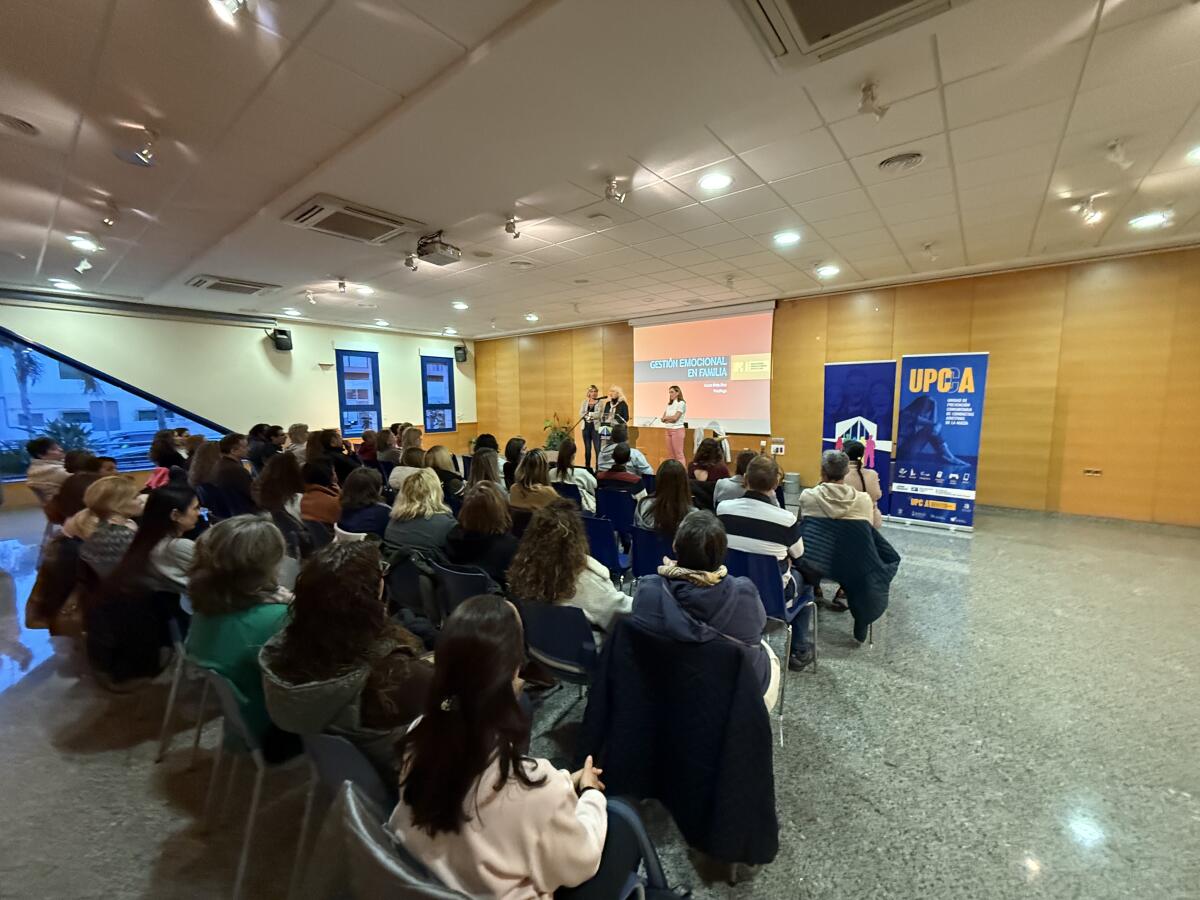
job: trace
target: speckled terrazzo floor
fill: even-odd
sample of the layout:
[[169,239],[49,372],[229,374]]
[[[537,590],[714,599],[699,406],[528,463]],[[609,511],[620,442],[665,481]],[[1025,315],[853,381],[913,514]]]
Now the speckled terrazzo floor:
[[[1200,898],[1200,531],[987,509],[973,538],[889,527],[887,533],[905,556],[889,615],[873,649],[850,650],[848,618],[823,612],[820,673],[790,676],[785,750],[775,752],[782,849],[777,860],[737,887],[702,884],[662,812],[646,812],[672,880],[691,884],[699,897],[762,898]],[[16,578],[0,580],[0,898],[213,898],[227,895],[238,844],[238,798],[231,805],[230,824],[208,837],[196,826],[209,760],[189,771],[189,742],[182,733],[163,764],[152,763],[166,685],[121,698],[99,692],[65,648],[11,627],[32,577],[5,539],[32,540],[36,519],[12,513],[0,515],[0,561]],[[302,776],[297,770],[268,781],[268,800],[249,882],[252,897],[283,897],[302,803]],[[559,756],[580,710],[534,751]]]

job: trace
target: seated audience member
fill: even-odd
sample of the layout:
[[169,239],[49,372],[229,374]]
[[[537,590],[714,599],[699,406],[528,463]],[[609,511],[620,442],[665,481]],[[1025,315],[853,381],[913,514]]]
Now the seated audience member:
[[[257,456],[261,452],[261,448],[266,440],[266,431],[270,427],[268,423],[257,423],[247,432],[245,436],[247,443],[247,450],[244,458],[249,459],[252,453]],[[257,472],[257,468],[253,471]]]
[[391,519],[384,533],[384,545],[386,551],[407,550],[444,556],[448,536],[456,522],[445,503],[440,481],[432,470],[421,469],[404,481],[391,512]]
[[878,529],[882,524],[882,515],[878,507],[878,502],[882,495],[879,476],[875,470],[864,467],[863,460],[866,445],[856,439],[844,442],[843,451],[848,458],[849,468],[844,480],[848,485],[864,492],[870,497],[872,508],[872,525]]
[[268,760],[277,761],[295,753],[299,741],[272,725],[266,710],[258,655],[263,645],[286,623],[290,593],[278,586],[277,574],[285,553],[285,541],[277,528],[267,518],[256,515],[241,515],[219,522],[198,538],[187,591],[194,611],[187,638],[187,655],[199,665],[216,672],[232,682],[246,726],[258,737]]
[[[799,520],[791,512],[778,506],[774,493],[782,477],[778,465],[770,456],[759,455],[749,464],[745,477],[746,494],[742,497],[723,501],[717,509],[717,515],[726,531],[730,549],[773,556],[779,561],[788,604],[795,602],[802,589],[799,573],[792,573],[792,561],[802,557],[804,548]],[[808,666],[814,658],[809,634],[813,607],[807,606],[793,620],[792,644],[790,649],[789,670],[798,671]]]
[[392,423],[388,429],[396,439],[397,445],[398,447],[400,436],[404,428],[409,427],[410,423]]
[[549,467],[545,453],[539,449],[533,449],[525,454],[516,471],[514,480],[509,493],[509,504],[515,509],[531,511],[544,507],[558,500],[559,496],[549,484]]
[[45,513],[49,521],[55,524],[61,524],[84,508],[84,494],[87,488],[100,477],[99,472],[100,463],[98,458],[88,451],[82,450],[72,450],[65,453],[64,468],[70,475],[62,484],[58,491],[45,507]]
[[308,425],[304,423],[293,423],[288,430],[288,442],[284,451],[295,455],[301,467],[306,461],[306,448],[309,438],[309,432]]
[[148,452],[148,456],[155,466],[168,469],[175,467],[186,469],[189,462],[179,450],[178,446],[177,435],[174,429],[162,429],[155,434]]
[[327,462],[307,462],[302,469],[302,476],[304,483],[304,491],[300,504],[300,518],[304,521],[316,521],[332,526],[338,521],[341,515],[340,493],[333,485],[333,470]]
[[704,438],[697,448],[693,459],[688,468],[689,477],[701,481],[710,481],[715,482],[719,479],[730,478],[721,443],[714,438]]
[[256,510],[252,494],[253,480],[242,461],[247,456],[247,440],[245,436],[234,433],[223,436],[219,441],[218,446],[222,457],[216,466],[215,481],[216,485],[221,488],[231,513],[239,514]]
[[400,436],[400,448],[402,452],[411,448],[422,449],[422,441],[423,435],[419,427],[408,425],[402,429]]
[[448,448],[443,445],[434,445],[425,452],[425,467],[432,470],[438,477],[446,494],[450,496],[460,495],[464,488],[464,483],[460,474],[456,471],[452,457]]
[[841,519],[859,519],[873,522],[874,505],[869,495],[844,482],[850,465],[847,454],[839,450],[826,450],[821,457],[821,482],[816,486],[803,490],[800,495],[800,513],[802,517]]
[[216,485],[218,467],[222,460],[221,450],[218,442],[210,442],[205,440],[198,445],[190,457],[190,464],[188,468],[188,482],[194,488],[209,485]]
[[614,586],[607,568],[590,556],[581,518],[573,503],[561,499],[535,512],[519,543],[518,551],[508,572],[509,595],[524,601],[569,605],[581,609],[594,628],[602,632],[610,630],[615,615],[629,613],[632,599]]
[[387,824],[406,848],[451,889],[476,897],[539,898],[577,896],[559,889],[580,886],[578,897],[617,898],[641,862],[638,842],[618,815],[609,819],[603,786],[589,756],[579,773],[556,770],[549,761],[526,756],[532,719],[517,700],[521,683],[517,674],[524,661],[524,637],[520,619],[512,604],[496,596],[477,596],[464,601],[447,620],[438,642],[433,679],[423,715],[397,747],[401,762],[400,800]]
[[751,654],[768,709],[773,708],[777,698],[780,672],[778,659],[762,637],[766,616],[758,591],[750,578],[729,576],[724,565],[727,543],[725,529],[711,512],[695,510],[686,515],[675,533],[673,545],[675,560],[664,560],[656,576],[639,579],[633,603],[633,621],[649,631],[687,643],[704,643],[714,640],[729,640],[744,645]]
[[328,462],[332,467],[340,485],[359,464],[357,458],[347,453],[341,434],[335,429],[323,429],[317,432],[311,433],[305,452],[307,462]]
[[107,476],[99,479],[87,488],[84,497],[86,508],[71,518],[64,526],[64,533],[71,537],[81,538],[84,542],[79,556],[101,578],[107,577],[118,564],[132,542],[137,528],[133,518],[141,515],[146,498],[138,493],[138,487],[130,478],[118,476]]
[[191,464],[199,448],[208,442],[207,438],[201,434],[187,434],[183,440],[183,445],[181,452],[188,459],[190,471]]
[[118,467],[115,458],[107,456],[97,456],[97,462],[99,466],[97,473],[102,477],[107,477],[118,473]]
[[110,579],[118,585],[136,585],[150,590],[181,594],[187,591],[189,570],[194,558],[195,543],[186,537],[196,526],[200,516],[200,504],[195,492],[184,483],[172,482],[148,493],[138,529],[128,549]]
[[597,457],[597,474],[611,468],[613,461],[613,454],[617,445],[624,443],[629,447],[630,457],[627,467],[628,471],[642,476],[654,474],[654,470],[649,463],[642,451],[629,445],[628,428],[623,423],[612,426],[610,441],[602,447]]
[[746,449],[738,452],[735,458],[735,474],[731,477],[719,479],[714,485],[713,500],[714,506],[727,499],[735,499],[744,495],[745,491],[744,477],[749,463],[758,455],[755,451]]
[[508,439],[504,452],[505,461],[502,469],[505,486],[510,490],[515,479],[517,468],[521,460],[526,443],[525,439],[519,436]]
[[178,427],[174,429],[175,439],[175,446],[178,452],[186,458],[189,456],[188,449],[188,442],[191,437],[190,430],[186,427]]
[[376,457],[379,462],[389,463],[394,466],[400,464],[401,452],[398,447],[396,436],[389,430],[384,430],[376,433],[375,439],[376,443]]
[[402,451],[401,456],[401,463],[393,469],[389,476],[389,486],[397,492],[401,489],[405,480],[425,467],[425,451],[419,448],[409,448]]
[[260,473],[270,458],[282,452],[287,439],[287,433],[280,425],[269,425],[262,431],[262,440],[250,447],[247,455],[255,474]]
[[498,451],[487,447],[480,449],[477,445],[472,460],[468,484],[468,489],[477,484],[486,482],[495,484],[507,501],[509,493],[500,470]]
[[[327,733],[347,738],[368,757],[386,784],[394,784],[397,776],[394,745],[406,726],[422,712],[434,667],[419,658],[425,653],[422,641],[387,616],[380,549],[373,541],[327,544],[305,563],[297,580],[286,626],[265,643],[259,656],[267,709],[273,722],[286,731],[301,734]],[[362,473],[355,472],[346,487]]]
[[656,477],[655,494],[644,498],[637,504],[635,522],[639,526],[657,531],[667,537],[673,537],[680,523],[693,509],[692,499],[686,469],[677,459],[667,459],[659,467]]
[[637,500],[645,496],[644,482],[641,476],[629,470],[631,450],[627,444],[622,443],[613,446],[608,468],[599,472],[597,476],[598,490],[618,490],[632,494]]
[[301,518],[301,506],[306,486],[302,473],[302,467],[294,453],[280,453],[270,458],[254,485],[255,498],[259,508],[270,514],[272,521],[280,531],[285,539],[286,553],[289,559],[297,560],[307,558],[313,550],[313,541]]
[[550,483],[573,483],[579,490],[583,509],[588,512],[594,512],[596,507],[595,500],[595,492],[597,488],[597,481],[595,476],[585,468],[575,466],[575,459],[577,449],[575,441],[570,438],[565,438],[560,445],[555,465],[550,471]]
[[26,442],[26,451],[32,459],[26,473],[26,485],[34,494],[43,508],[52,499],[69,476],[64,464],[65,453],[60,445],[51,438],[42,436]]
[[512,523],[507,501],[500,485],[487,481],[474,484],[466,491],[457,523],[447,536],[445,555],[451,564],[475,566],[483,570],[500,586],[506,584],[506,573],[517,551],[518,540],[511,532]]
[[376,431],[369,429],[364,429],[361,434],[359,443],[354,452],[360,462],[367,463],[374,463],[377,459]]
[[382,477],[378,471],[363,467],[352,472],[344,484],[341,495],[341,514],[337,524],[345,532],[373,534],[382,539],[389,521],[390,507],[382,500]]
[[499,454],[500,448],[496,437],[490,433],[481,433],[475,439],[473,445],[473,453],[477,453],[482,450],[489,449]]

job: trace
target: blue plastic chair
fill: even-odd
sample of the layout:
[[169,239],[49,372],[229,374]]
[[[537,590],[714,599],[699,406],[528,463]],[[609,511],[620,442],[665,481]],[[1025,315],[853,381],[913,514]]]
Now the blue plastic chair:
[[463,480],[465,481],[469,481],[470,474],[473,457],[473,455],[462,455],[460,458],[462,466]]
[[544,731],[552,731],[583,697],[596,668],[597,652],[593,631],[584,613],[576,607],[533,601],[523,601],[518,604],[524,626],[529,656],[551,670],[559,680],[580,686],[579,696],[561,712]]
[[463,497],[460,495],[444,492],[444,498],[451,511],[452,514],[456,519],[461,511],[463,503]]
[[630,568],[629,556],[620,552],[619,546],[612,522],[607,519],[584,513],[582,518],[589,545],[590,555],[606,567],[614,578],[619,581]]
[[672,541],[656,531],[638,526],[633,529],[632,556],[632,573],[635,578],[656,574],[664,556],[673,558]]
[[572,482],[554,482],[550,485],[559,495],[565,499],[572,501],[578,509],[582,510],[583,508],[581,493],[578,485]]
[[450,615],[459,604],[470,597],[494,591],[496,586],[491,577],[477,567],[444,565],[430,559],[429,563],[436,577],[437,582],[436,591],[438,606],[443,620]]
[[634,527],[636,501],[631,493],[623,491],[600,488],[596,493],[596,515],[608,519],[619,534],[626,538],[631,538]]
[[218,520],[228,518],[232,515],[225,501],[224,494],[216,485],[209,483],[195,485],[196,492],[202,506],[209,511],[214,518]]
[[645,489],[648,495],[654,495],[656,488],[656,476],[653,474],[642,475],[642,477]]

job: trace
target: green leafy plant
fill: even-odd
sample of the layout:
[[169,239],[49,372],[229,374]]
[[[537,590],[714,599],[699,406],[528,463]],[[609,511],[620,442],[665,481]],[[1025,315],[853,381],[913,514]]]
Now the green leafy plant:
[[551,419],[546,419],[544,423],[544,429],[546,436],[544,443],[544,449],[549,450],[558,450],[564,440],[570,437],[570,431],[559,418],[556,412]]
[[0,447],[0,478],[9,479],[19,476],[23,477],[30,463],[30,458],[24,447],[23,442],[1,442]]
[[92,450],[91,437],[91,428],[86,425],[75,423],[69,423],[60,418],[49,421],[39,432],[54,440],[65,450]]

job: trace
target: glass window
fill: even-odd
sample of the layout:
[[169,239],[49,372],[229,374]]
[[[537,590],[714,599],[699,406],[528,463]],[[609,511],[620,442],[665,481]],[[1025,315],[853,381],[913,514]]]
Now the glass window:
[[429,432],[451,432],[456,430],[456,414],[454,398],[453,363],[452,358],[421,356],[421,368],[424,422],[424,431]]
[[337,350],[336,355],[339,391],[341,430],[344,436],[358,436],[366,429],[380,430],[382,421],[379,380],[378,352]]
[[147,453],[155,431],[165,427],[182,427],[216,440],[228,429],[192,414],[146,392],[45,347],[28,342],[0,326],[0,479],[21,480],[30,462],[23,446],[31,438],[46,434],[67,449],[87,449],[99,455],[114,457],[122,471],[152,468]]

